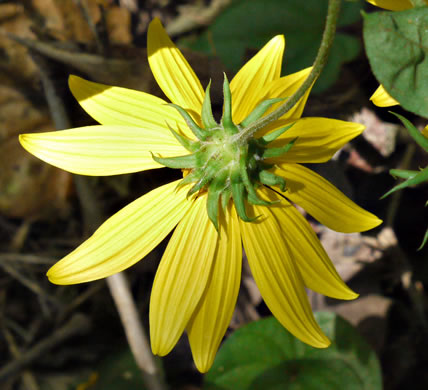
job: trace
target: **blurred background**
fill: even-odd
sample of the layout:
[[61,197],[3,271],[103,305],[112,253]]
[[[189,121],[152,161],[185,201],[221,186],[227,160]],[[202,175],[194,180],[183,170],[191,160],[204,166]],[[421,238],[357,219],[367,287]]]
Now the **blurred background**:
[[[284,34],[286,39],[283,74],[288,74],[312,65],[321,39],[327,7],[326,0],[194,0],[184,1],[156,0],[0,0],[0,388],[5,390],[20,389],[141,389],[141,378],[130,354],[117,312],[104,281],[72,286],[54,286],[44,276],[50,266],[77,246],[107,218],[134,199],[175,177],[176,173],[166,169],[112,177],[78,179],[31,156],[18,144],[18,134],[82,126],[95,123],[78,105],[68,90],[67,79],[71,73],[97,82],[136,89],[162,96],[148,67],[146,51],[147,24],[155,17],[159,17],[173,40],[179,45],[204,86],[212,79],[212,100],[218,116],[221,112],[223,69],[230,77],[275,34]],[[388,110],[376,107],[368,100],[378,84],[371,72],[363,48],[361,11],[377,11],[363,1],[345,1],[339,21],[338,31],[328,64],[308,100],[304,116],[320,116],[359,122],[367,126],[364,134],[337,153],[331,163],[310,166],[333,183],[356,202],[385,220],[379,228],[364,234],[342,234],[329,230],[307,216],[342,277],[361,297],[353,302],[334,301],[308,291],[313,309],[336,312],[354,325],[380,358],[385,389],[428,389],[428,324],[427,320],[428,246],[418,252],[428,221],[425,206],[428,190],[426,185],[397,192],[384,200],[378,199],[396,183],[388,172],[391,168],[414,169],[428,164],[427,157]],[[167,380],[172,389],[202,389],[203,379],[193,365],[187,339],[183,337],[176,348],[163,360]],[[154,274],[165,247],[163,243],[144,259],[126,272],[144,324],[148,325],[148,305]],[[246,324],[270,314],[261,297],[245,263],[237,307],[227,335]],[[394,106],[394,111],[403,114],[417,126],[425,126],[426,122]]]

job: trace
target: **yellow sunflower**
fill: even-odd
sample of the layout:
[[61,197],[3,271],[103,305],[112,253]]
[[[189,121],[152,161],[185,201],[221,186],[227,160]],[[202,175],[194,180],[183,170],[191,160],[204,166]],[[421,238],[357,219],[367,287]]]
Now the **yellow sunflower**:
[[285,45],[284,36],[275,36],[239,71],[229,84],[225,77],[223,117],[218,124],[212,114],[208,87],[205,93],[197,77],[181,53],[168,37],[159,20],[151,21],[148,32],[148,60],[155,79],[173,105],[162,99],[143,92],[97,84],[72,75],[69,81],[70,89],[81,105],[100,125],[53,132],[21,135],[20,142],[30,153],[51,164],[74,173],[88,175],[114,175],[168,166],[183,169],[185,178],[160,187],[142,196],[111,217],[87,240],[48,271],[50,281],[57,284],[73,284],[103,278],[128,268],[143,258],[175,228],[157,271],[150,299],[150,334],[153,353],[163,356],[170,352],[184,331],[187,331],[196,367],[203,373],[209,369],[232,316],[240,284],[243,244],[254,278],[267,305],[281,324],[302,341],[320,349],[330,344],[314,319],[305,291],[305,286],[324,295],[341,299],[353,299],[358,296],[344,284],[308,223],[290,202],[296,203],[329,228],[342,232],[358,232],[370,229],[382,223],[377,217],[359,207],[322,177],[300,164],[326,162],[342,146],[363,131],[363,125],[325,118],[300,118],[309,92],[282,118],[250,137],[246,131],[248,126],[295,92],[310,72],[311,68],[280,78],[282,58]]

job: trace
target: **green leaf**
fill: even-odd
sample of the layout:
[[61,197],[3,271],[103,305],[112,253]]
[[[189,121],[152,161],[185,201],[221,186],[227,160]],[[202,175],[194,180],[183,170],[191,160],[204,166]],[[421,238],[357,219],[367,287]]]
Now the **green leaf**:
[[407,179],[412,178],[417,175],[420,171],[410,170],[392,169],[388,172],[395,178],[400,178]]
[[[295,72],[312,65],[319,47],[324,27],[328,0],[286,0],[236,0],[224,11],[204,33],[195,40],[183,39],[180,43],[194,50],[218,55],[228,69],[236,73],[244,63],[246,58],[246,50],[253,54],[277,34],[284,34],[287,42],[284,65],[288,74]],[[360,50],[360,44],[358,39],[342,33],[338,33],[333,44],[328,62],[320,78],[315,85],[314,91],[319,92],[329,87],[338,77],[341,64],[355,58]],[[361,2],[344,2],[338,25],[343,26],[359,21],[360,16]]]
[[428,117],[428,6],[399,12],[378,12],[365,15],[364,20],[364,38],[365,46],[372,70],[378,80],[393,98],[397,100],[405,109],[427,118]]
[[323,330],[332,341],[332,345],[327,349],[317,349],[300,342],[280,325],[273,317],[254,322],[237,330],[223,345],[218,353],[212,368],[205,377],[204,390],[278,390],[282,389],[293,390],[317,390],[321,389],[338,390],[381,390],[382,386],[380,367],[376,355],[352,326],[334,313],[315,313],[317,320]]
[[409,186],[412,186],[417,185],[423,182],[427,182],[428,180],[428,167],[426,167],[414,176],[411,177],[405,181],[397,185],[390,190],[381,197],[380,199],[384,199],[385,198],[391,194],[397,191],[405,188]]
[[420,246],[417,250],[420,251],[422,248],[423,250],[423,248],[428,240],[428,227],[427,229],[424,236],[423,240]]
[[426,151],[428,152],[428,139],[424,137],[424,136],[411,122],[401,115],[398,114],[391,111],[390,112],[390,113],[396,116],[403,124],[406,127],[410,134],[413,138],[418,144],[420,146]]

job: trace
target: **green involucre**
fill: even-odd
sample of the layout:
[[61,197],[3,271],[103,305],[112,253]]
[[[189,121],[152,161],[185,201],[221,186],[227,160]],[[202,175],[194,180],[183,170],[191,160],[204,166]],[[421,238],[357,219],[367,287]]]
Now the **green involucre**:
[[219,230],[219,201],[224,209],[232,197],[238,215],[243,221],[250,222],[257,219],[248,217],[246,210],[246,203],[269,206],[271,203],[259,198],[256,190],[259,185],[279,185],[282,191],[286,190],[285,180],[268,171],[273,166],[264,162],[265,158],[280,157],[289,151],[298,138],[295,138],[281,148],[271,148],[267,146],[294,125],[292,124],[274,131],[260,138],[253,138],[240,137],[245,128],[261,117],[270,107],[281,99],[269,99],[261,103],[239,124],[235,124],[232,119],[232,99],[228,80],[225,75],[223,87],[224,99],[223,115],[220,124],[216,122],[212,113],[210,97],[210,83],[207,87],[201,113],[201,119],[203,127],[200,127],[184,109],[176,105],[171,104],[182,116],[197,140],[191,140],[171,129],[172,135],[191,153],[187,155],[165,158],[153,156],[155,161],[169,168],[190,170],[179,185],[194,183],[187,196],[190,196],[200,191],[207,191],[207,213],[215,228]]

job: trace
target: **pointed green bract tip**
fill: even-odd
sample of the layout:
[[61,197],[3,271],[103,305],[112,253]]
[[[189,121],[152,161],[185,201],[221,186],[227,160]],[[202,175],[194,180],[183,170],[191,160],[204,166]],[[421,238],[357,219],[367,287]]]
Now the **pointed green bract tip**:
[[260,138],[259,139],[258,141],[264,145],[266,145],[272,142],[278,138],[288,130],[293,127],[293,125],[296,123],[292,123],[292,124],[276,130],[272,132],[267,134]]
[[285,155],[292,148],[296,141],[297,141],[298,137],[296,137],[288,143],[282,147],[274,148],[268,148],[264,150],[263,157],[264,159],[279,157]]
[[258,217],[250,218],[247,214],[246,207],[247,203],[258,205],[269,206],[273,203],[260,198],[257,192],[258,185],[275,185],[280,187],[282,191],[286,190],[285,180],[269,172],[273,165],[265,162],[266,158],[278,156],[288,152],[295,142],[296,138],[279,148],[267,148],[268,144],[278,138],[294,125],[294,122],[257,139],[253,137],[241,139],[238,134],[246,132],[243,126],[264,114],[269,107],[284,99],[269,99],[259,104],[257,108],[238,126],[233,123],[232,116],[232,96],[228,80],[225,74],[223,86],[224,100],[223,115],[220,124],[215,121],[211,106],[210,91],[211,81],[207,86],[201,112],[202,127],[199,126],[186,110],[175,104],[169,104],[179,112],[197,139],[192,141],[169,127],[171,132],[180,144],[184,146],[191,153],[185,156],[169,157],[152,156],[155,161],[169,168],[182,169],[191,169],[190,173],[180,182],[179,186],[194,184],[187,193],[188,197],[202,191],[208,193],[206,205],[208,217],[219,232],[219,214],[220,202],[224,212],[230,200],[234,203],[239,218],[246,222],[254,222]]
[[164,166],[175,169],[189,169],[196,168],[198,164],[197,163],[197,155],[193,154],[182,156],[164,158],[156,156],[151,152],[153,160]]
[[224,73],[223,93],[224,97],[223,115],[221,121],[222,124],[225,130],[232,134],[236,133],[237,131],[232,119],[232,97],[228,80],[226,74]]
[[205,128],[214,128],[218,126],[218,125],[214,118],[212,111],[211,101],[210,96],[210,92],[211,80],[210,80],[205,92],[204,101],[203,100],[202,111],[201,116],[202,122]]
[[264,101],[261,102],[249,115],[241,122],[241,127],[245,127],[251,124],[262,117],[270,107],[274,104],[286,100],[283,98],[276,98],[272,99],[268,99]]
[[168,123],[166,123],[168,128],[173,135],[180,144],[186,149],[190,152],[192,152],[196,151],[199,147],[197,143],[181,135],[173,129],[172,128]]
[[199,140],[204,140],[207,136],[208,134],[206,130],[199,127],[197,123],[192,118],[189,113],[181,107],[175,104],[171,103],[168,104],[168,105],[175,108],[178,111],[185,121],[189,128],[193,133]]
[[208,216],[211,221],[218,232],[219,232],[219,200],[221,195],[221,191],[214,189],[213,190],[210,185],[210,188],[208,192],[207,201],[207,210]]

